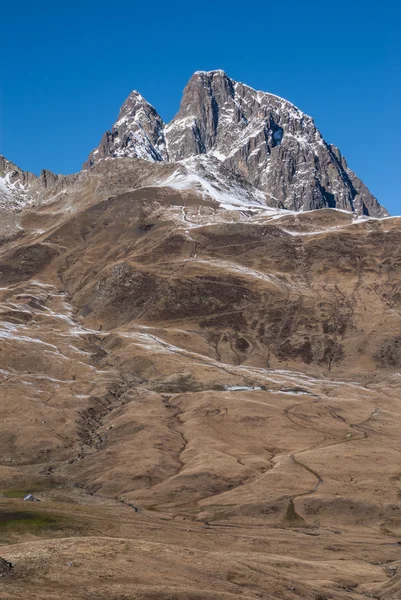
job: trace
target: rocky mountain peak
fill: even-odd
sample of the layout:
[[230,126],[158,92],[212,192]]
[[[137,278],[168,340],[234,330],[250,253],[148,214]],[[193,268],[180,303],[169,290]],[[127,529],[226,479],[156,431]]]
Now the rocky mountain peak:
[[[283,112],[288,112],[291,122],[304,121],[313,125],[313,120],[290,103],[274,95],[257,91],[231,79],[222,71],[200,72],[194,74],[185,88],[179,112],[167,128],[169,143],[169,155],[171,160],[180,160],[188,157],[195,153],[206,153],[212,151],[224,160],[235,153],[238,147],[245,142],[252,145],[252,138],[262,133],[267,133],[267,139],[262,140],[273,147],[280,144],[283,136],[283,130],[279,125]],[[250,158],[248,152],[246,158]]]
[[121,108],[119,116],[111,130],[105,133],[98,148],[92,152],[84,167],[89,167],[102,158],[126,157],[139,158],[154,162],[177,162],[201,155],[217,158],[226,171],[235,172],[255,188],[265,193],[269,204],[298,211],[328,207],[348,210],[362,214],[381,217],[388,214],[366,187],[348,167],[339,150],[325,141],[312,119],[290,102],[273,94],[256,90],[232,79],[222,70],[196,71],[186,85],[178,113],[166,126],[156,110],[136,91],[131,93]]
[[164,132],[164,123],[154,107],[143,98],[140,93],[134,90],[130,94],[122,106],[117,120],[110,131],[104,134],[98,148],[91,153],[83,168],[88,168],[100,159],[105,158],[123,157],[140,158],[154,162],[168,160]]

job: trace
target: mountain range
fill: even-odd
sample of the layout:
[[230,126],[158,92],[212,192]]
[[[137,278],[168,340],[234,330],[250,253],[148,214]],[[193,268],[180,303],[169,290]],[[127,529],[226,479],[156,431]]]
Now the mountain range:
[[[156,163],[177,164],[177,170],[168,182],[169,186],[190,187],[195,185],[207,195],[215,188],[220,192],[231,185],[226,181],[233,177],[237,180],[235,193],[230,189],[230,195],[267,206],[298,211],[325,208],[335,208],[348,210],[360,215],[379,217],[389,216],[387,212],[349,167],[338,149],[325,141],[311,118],[289,102],[272,94],[258,91],[231,79],[221,70],[206,72],[196,72],[185,87],[179,111],[169,124],[165,124],[156,110],[136,91],[132,92],[122,106],[117,120],[109,131],[104,134],[99,145],[90,155],[83,168],[88,169],[106,158],[134,158]],[[54,183],[57,177],[47,172],[43,172],[39,180],[30,174],[25,174],[2,157],[0,187],[4,202],[20,207],[30,203],[41,197],[47,189],[49,179]],[[155,182],[159,171],[154,170]]]

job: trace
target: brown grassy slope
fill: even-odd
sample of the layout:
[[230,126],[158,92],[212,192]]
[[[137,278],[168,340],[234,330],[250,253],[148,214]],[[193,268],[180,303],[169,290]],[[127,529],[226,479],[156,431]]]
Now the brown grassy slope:
[[[332,210],[273,218],[226,213],[190,195],[149,188],[100,201],[72,215],[44,207],[25,216],[25,233],[2,246],[0,257],[1,298],[0,473],[3,496],[0,509],[0,554],[16,565],[1,585],[0,597],[65,598],[397,598],[400,592],[397,546],[401,532],[399,367],[401,359],[400,291],[401,234],[398,220],[352,222],[352,216]],[[16,496],[33,490],[43,502],[28,506]],[[47,213],[47,232],[38,232],[37,223]]]

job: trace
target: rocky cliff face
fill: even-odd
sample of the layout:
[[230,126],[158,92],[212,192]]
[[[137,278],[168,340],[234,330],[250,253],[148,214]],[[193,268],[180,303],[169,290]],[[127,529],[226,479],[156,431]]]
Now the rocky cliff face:
[[202,155],[219,160],[225,168],[240,175],[257,189],[266,193],[268,204],[298,211],[328,207],[349,210],[363,215],[386,216],[387,212],[351,170],[337,148],[325,142],[312,119],[289,102],[274,95],[258,91],[231,79],[222,71],[196,72],[185,88],[179,112],[166,127],[154,108],[136,92],[132,92],[122,108],[118,120],[110,131],[105,133],[99,146],[90,156],[86,168],[104,157],[139,157],[147,160],[176,162]]

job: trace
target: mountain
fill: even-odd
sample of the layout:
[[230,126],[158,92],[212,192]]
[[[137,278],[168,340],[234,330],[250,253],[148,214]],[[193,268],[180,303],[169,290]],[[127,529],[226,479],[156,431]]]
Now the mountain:
[[[354,209],[288,210],[262,186],[275,184],[268,167],[253,173],[253,151],[258,150],[261,167],[280,154],[297,165],[320,152],[316,178],[347,169],[339,154],[316,137],[304,145],[293,141],[302,120],[295,109],[259,93],[260,119],[252,100],[253,91],[215,72],[195,74],[186,90],[180,112],[168,127],[136,92],[124,103],[119,120],[80,173],[65,176],[43,171],[37,178],[0,157],[0,598],[44,600],[299,600],[400,599],[401,479],[400,469],[401,385],[401,220],[366,216],[356,197],[368,198],[363,186],[354,198]],[[232,123],[232,94],[246,116]],[[312,135],[314,124],[304,117],[304,129]],[[345,178],[337,182],[352,195]],[[305,165],[305,191],[311,175]]]
[[136,92],[132,92],[122,107],[117,121],[109,132],[105,133],[98,148],[92,152],[85,168],[106,157],[137,157],[152,161],[180,162],[197,156],[216,157],[226,169],[237,173],[256,188],[266,194],[268,204],[297,211],[328,207],[349,210],[361,215],[388,216],[387,212],[351,170],[337,148],[325,142],[312,119],[289,102],[274,95],[258,91],[231,79],[222,71],[196,72],[185,88],[179,112],[169,124],[165,125],[155,109]]

